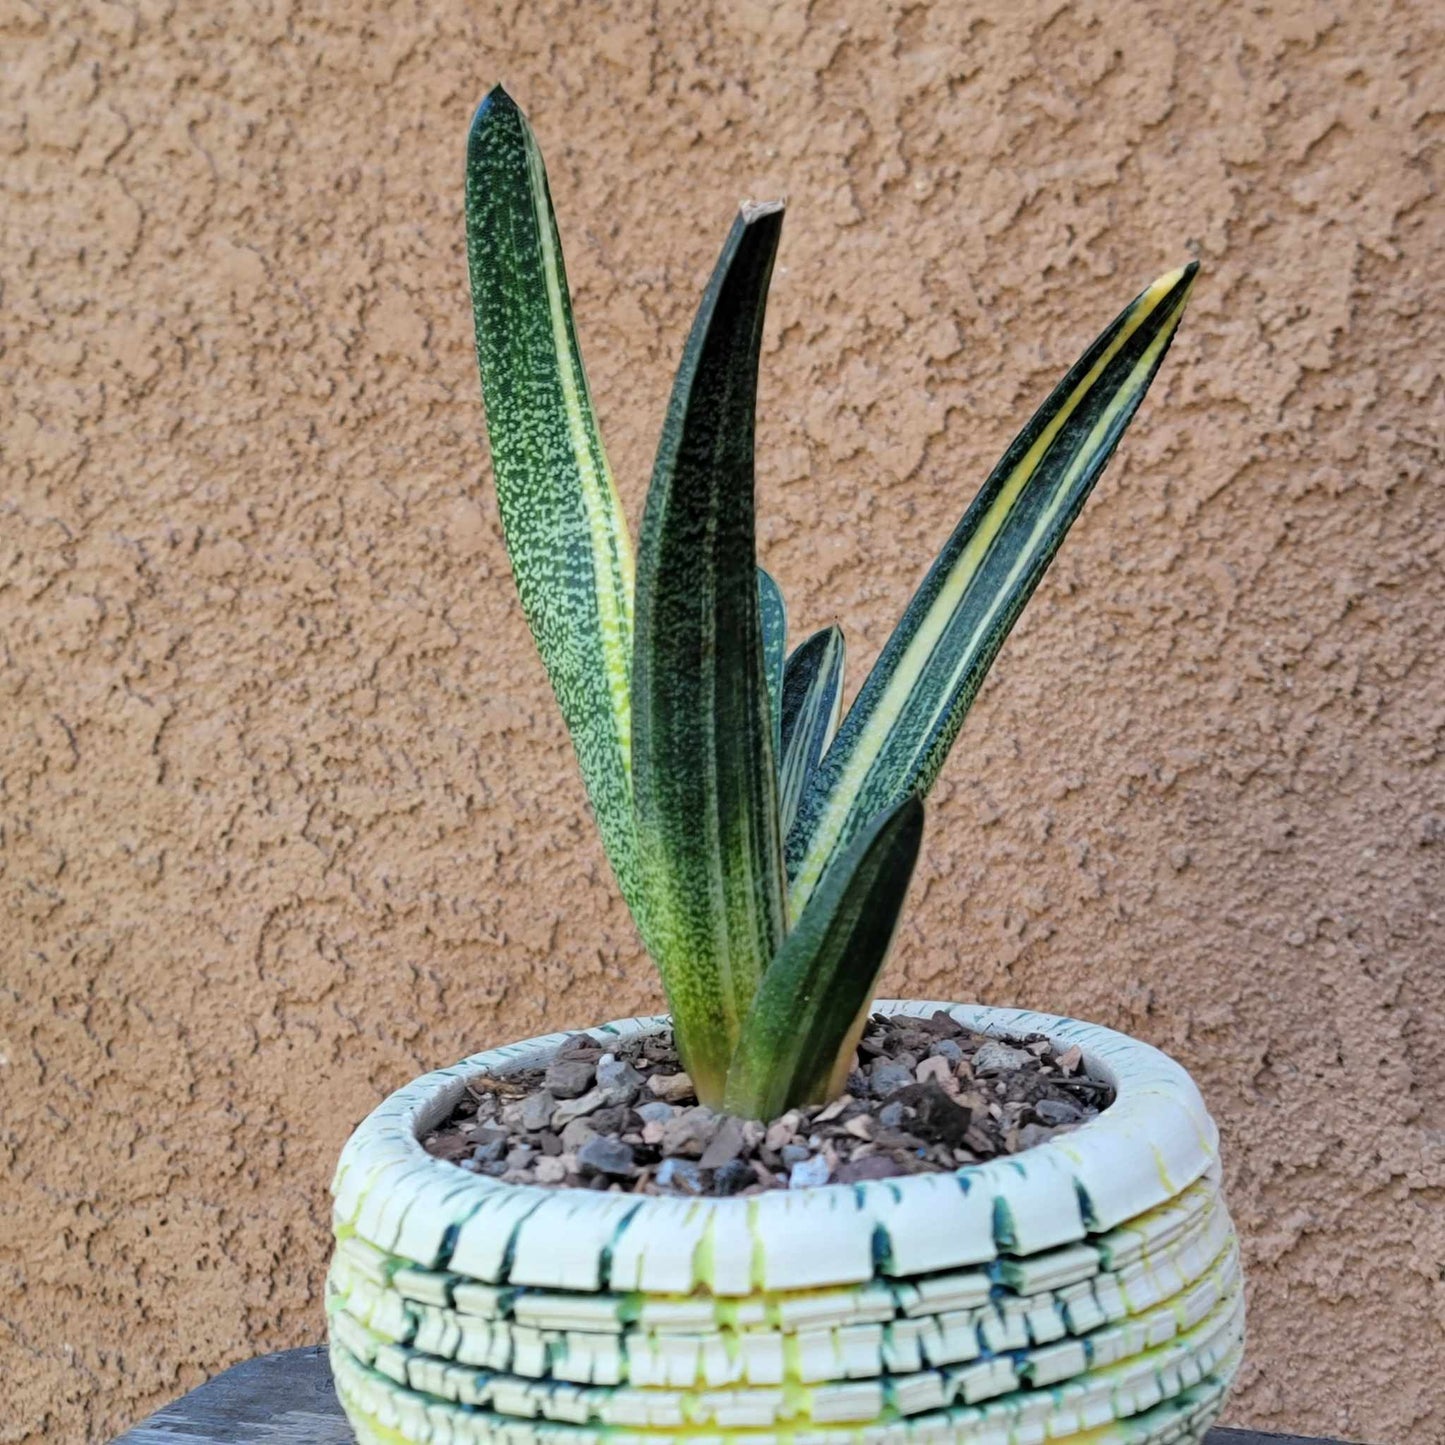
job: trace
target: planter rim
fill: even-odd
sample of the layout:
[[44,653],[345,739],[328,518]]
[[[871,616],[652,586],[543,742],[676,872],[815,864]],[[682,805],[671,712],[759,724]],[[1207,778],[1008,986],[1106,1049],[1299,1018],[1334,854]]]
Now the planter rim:
[[[1060,1050],[1079,1044],[1086,1068],[1116,1089],[1114,1104],[1078,1129],[1021,1153],[948,1172],[727,1198],[648,1196],[504,1183],[428,1156],[418,1137],[448,1116],[472,1076],[507,1073],[544,1062],[569,1034],[560,1031],[483,1052],[416,1079],[387,1098],[359,1126],[342,1151],[332,1186],[337,1232],[422,1269],[444,1269],[483,1282],[576,1290],[709,1291],[726,1296],[857,1283],[879,1274],[907,1276],[1058,1249],[1110,1230],[1173,1198],[1215,1166],[1219,1136],[1196,1087],[1183,1067],[1149,1044],[1102,1026],[1033,1011],[927,1001],[879,1000],[876,1012],[927,1016],[942,1008],[963,1025],[994,1036],[1047,1035]],[[586,1031],[604,1043],[658,1030],[671,1021],[656,1016],[615,1020]]]

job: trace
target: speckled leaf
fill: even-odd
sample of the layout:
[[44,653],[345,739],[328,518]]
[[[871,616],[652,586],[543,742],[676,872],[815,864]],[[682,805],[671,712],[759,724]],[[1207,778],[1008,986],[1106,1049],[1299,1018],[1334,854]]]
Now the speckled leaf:
[[911,795],[869,823],[831,865],[765,975],[742,1032],[728,1075],[726,1105],[730,1112],[770,1120],[794,1105],[826,1099],[839,1057],[870,1000],[887,955],[921,844],[925,808]]
[[1094,342],[1007,450],[928,573],[843,722],[837,738],[808,783],[787,840],[791,916],[797,917],[831,861],[869,820],[911,792],[926,792],[936,777],[992,661],[1078,514],[1154,377],[1183,313],[1196,268],[1193,263],[1154,282]]
[[773,730],[773,753],[775,760],[781,759],[781,698],[786,652],[787,614],[784,596],[777,581],[761,567],[757,571],[765,675]]
[[836,731],[841,710],[845,655],[843,633],[832,625],[812,635],[788,657],[783,677],[780,728],[779,806],[782,832],[787,837],[805,784],[823,756]]
[[638,878],[630,780],[629,668],[632,631],[633,560],[627,530],[595,421],[592,402],[574,331],[563,261],[542,158],[526,119],[500,86],[487,95],[472,124],[466,164],[466,225],[476,341],[500,512],[522,606],[563,712],[610,860],[634,914],[638,911]]
[[732,228],[688,339],[669,407],[644,516],[640,553],[633,674],[633,769],[647,918],[644,928],[676,1018],[679,1044],[703,1103],[720,1103],[729,1056],[759,981],[784,934],[783,874],[754,530],[754,417],[758,360],[767,290],[782,220],[781,206],[747,206]]

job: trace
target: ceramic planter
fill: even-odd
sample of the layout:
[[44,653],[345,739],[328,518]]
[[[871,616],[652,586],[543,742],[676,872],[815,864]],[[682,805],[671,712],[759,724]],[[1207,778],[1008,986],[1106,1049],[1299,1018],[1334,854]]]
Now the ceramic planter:
[[[564,1035],[546,1036],[477,1055],[398,1090],[361,1125],[345,1147],[334,1180],[336,1246],[326,1292],[337,1391],[361,1442],[504,1442],[508,1445],[655,1445],[667,1437],[716,1442],[739,1431],[758,1445],[1033,1445],[1152,1445],[1200,1441],[1218,1413],[1242,1351],[1243,1307],[1236,1242],[1220,1191],[1216,1131],[1188,1074],[1156,1049],[1100,1027],[1028,1012],[951,1007],[959,1022],[997,1036],[1044,1032],[1062,1049],[1079,1043],[1089,1071],[1114,1085],[1116,1102],[1094,1121],[1023,1154],[948,1173],[707,1201],[509,1185],[428,1157],[417,1138],[449,1115],[470,1076],[544,1064]],[[663,1027],[665,1019],[626,1019],[591,1031],[603,1041]],[[879,1003],[880,1011],[931,1013],[939,1003]]]

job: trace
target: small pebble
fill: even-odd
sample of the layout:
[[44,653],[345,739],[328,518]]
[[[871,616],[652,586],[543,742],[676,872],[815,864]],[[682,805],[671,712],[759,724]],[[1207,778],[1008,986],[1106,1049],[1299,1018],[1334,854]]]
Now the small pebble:
[[943,1056],[930,1056],[919,1063],[915,1070],[915,1077],[920,1083],[932,1080],[951,1090],[957,1086],[949,1063]]
[[678,1158],[666,1158],[659,1167],[655,1179],[657,1187],[687,1194],[702,1194],[704,1187],[704,1179],[699,1165],[692,1161]]
[[777,1152],[796,1137],[801,1119],[800,1112],[793,1110],[781,1116],[767,1127],[764,1139],[764,1146],[773,1152]]
[[492,1162],[501,1158],[507,1153],[508,1136],[504,1133],[500,1137],[489,1139],[475,1147],[470,1158],[477,1164]]
[[612,1053],[604,1053],[596,1063],[596,1075],[599,1086],[610,1087],[619,1084],[640,1084],[643,1076],[627,1061]]
[[681,1071],[671,1074],[654,1073],[647,1079],[647,1087],[655,1096],[670,1103],[680,1102],[694,1097],[693,1083],[686,1073]]
[[932,1045],[929,1056],[947,1060],[950,1066],[955,1066],[963,1060],[963,1053],[960,1047],[954,1040],[945,1038],[939,1040]]
[[664,1124],[661,1146],[666,1155],[700,1158],[711,1142],[719,1127],[719,1116],[703,1106],[696,1106],[680,1112],[671,1120]]
[[811,1152],[806,1145],[790,1142],[777,1151],[783,1164],[791,1169],[794,1165],[804,1162],[812,1157]]
[[502,1109],[502,1121],[512,1127],[531,1132],[537,1132],[547,1127],[557,1106],[557,1102],[552,1094],[544,1090],[507,1105]]
[[701,1156],[700,1163],[702,1168],[718,1170],[736,1160],[743,1151],[744,1145],[743,1121],[734,1117],[728,1117],[723,1120]]
[[550,1122],[553,1128],[560,1130],[572,1121],[594,1112],[610,1102],[607,1092],[600,1088],[595,1088],[578,1098],[564,1101],[556,1105],[549,1120],[534,1127],[539,1129],[546,1126],[546,1122]]
[[568,1036],[558,1049],[558,1057],[587,1057],[594,1062],[599,1055],[606,1051],[604,1045],[587,1032],[578,1032]]
[[991,1039],[978,1049],[973,1061],[975,1072],[981,1074],[1014,1072],[1032,1062],[1032,1056],[1022,1049],[1015,1048],[998,1040]]
[[536,1183],[552,1185],[559,1184],[565,1180],[569,1171],[563,1155],[545,1156],[536,1162],[533,1172]]
[[596,1136],[597,1132],[588,1119],[580,1118],[571,1121],[561,1130],[560,1143],[564,1152],[575,1152],[589,1139]]
[[884,1058],[879,1058],[870,1069],[870,1087],[875,1097],[884,1098],[915,1082],[912,1066]]
[[596,1071],[597,1087],[605,1093],[609,1104],[630,1104],[636,1097],[643,1083],[643,1076],[628,1063],[610,1054],[604,1054],[598,1062]]
[[837,1183],[854,1183],[896,1177],[904,1172],[903,1166],[884,1155],[871,1155],[842,1164],[837,1171]]
[[1049,1141],[1054,1136],[1049,1128],[1038,1124],[1031,1123],[1022,1127],[1018,1132],[1018,1143],[1021,1150],[1031,1148]]
[[1033,1105],[1033,1112],[1038,1122],[1046,1126],[1054,1127],[1082,1122],[1090,1115],[1084,1108],[1074,1102],[1045,1098]]
[[753,1159],[751,1166],[756,1182],[764,1189],[774,1188],[776,1183],[775,1177],[761,1160]]
[[789,1188],[804,1188],[820,1186],[827,1183],[830,1171],[828,1161],[820,1154],[792,1165],[789,1177]]
[[713,1181],[715,1193],[726,1196],[733,1195],[750,1186],[755,1182],[752,1169],[744,1162],[735,1157],[716,1170]]
[[890,1103],[885,1105],[878,1111],[877,1118],[878,1123],[885,1128],[894,1129],[901,1127],[905,1118],[906,1109],[902,1103]]
[[598,1134],[619,1135],[627,1131],[633,1117],[632,1111],[625,1105],[609,1105],[587,1116],[587,1121]]
[[633,1149],[621,1140],[598,1135],[587,1141],[577,1152],[577,1164],[584,1173],[617,1176],[630,1176],[635,1170]]
[[673,1117],[675,1113],[674,1106],[658,1099],[654,1099],[637,1104],[635,1111],[645,1123],[664,1123]]
[[553,1061],[546,1071],[544,1082],[548,1091],[557,1099],[576,1098],[586,1093],[593,1085],[596,1070],[591,1060],[584,1058],[564,1058]]

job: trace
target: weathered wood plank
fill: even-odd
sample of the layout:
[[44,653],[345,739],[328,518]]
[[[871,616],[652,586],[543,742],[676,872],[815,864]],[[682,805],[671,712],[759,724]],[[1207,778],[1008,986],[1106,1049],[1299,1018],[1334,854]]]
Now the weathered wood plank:
[[[113,1445],[354,1445],[354,1439],[334,1394],[325,1348],[310,1346],[260,1357],[230,1368],[121,1436]],[[1218,1428],[1208,1437],[1208,1445],[1332,1445],[1303,1437]]]
[[325,1348],[310,1346],[252,1359],[228,1369],[122,1435],[114,1445],[263,1445],[354,1445],[354,1437],[335,1397]]

